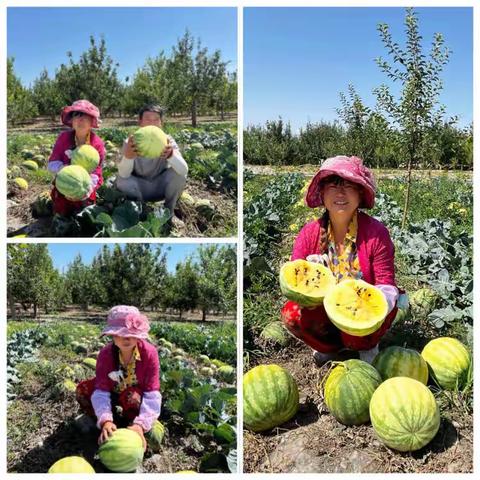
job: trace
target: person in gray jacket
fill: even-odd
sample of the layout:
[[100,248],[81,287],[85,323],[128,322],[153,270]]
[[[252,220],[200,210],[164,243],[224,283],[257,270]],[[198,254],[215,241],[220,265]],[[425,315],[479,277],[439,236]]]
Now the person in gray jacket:
[[[165,200],[165,207],[169,209],[173,219],[175,206],[185,186],[188,171],[188,167],[174,139],[168,134],[168,145],[158,159],[148,159],[140,157],[136,151],[134,139],[131,134],[125,141],[117,161],[118,174],[115,183],[117,189],[124,193],[131,199],[143,201],[152,201]],[[139,127],[150,126],[155,126],[162,128],[164,110],[158,105],[150,104],[143,107],[139,112]]]

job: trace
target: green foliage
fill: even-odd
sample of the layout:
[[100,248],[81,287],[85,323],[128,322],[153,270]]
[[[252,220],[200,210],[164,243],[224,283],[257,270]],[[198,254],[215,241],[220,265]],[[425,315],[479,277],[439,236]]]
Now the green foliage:
[[7,117],[8,123],[14,125],[30,119],[36,116],[38,113],[37,107],[34,102],[31,92],[22,85],[20,79],[15,75],[14,68],[14,58],[7,58]]
[[223,322],[219,324],[205,324],[201,325],[189,323],[157,323],[152,326],[151,332],[158,338],[163,338],[193,354],[206,354],[211,358],[216,358],[234,366],[236,365],[236,325],[232,322]]

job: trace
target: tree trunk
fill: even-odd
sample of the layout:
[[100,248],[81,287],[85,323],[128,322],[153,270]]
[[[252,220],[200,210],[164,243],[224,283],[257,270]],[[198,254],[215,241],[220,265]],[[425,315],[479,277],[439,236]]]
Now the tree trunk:
[[206,320],[206,309],[202,309],[202,322],[205,322]]
[[404,206],[401,229],[404,230],[406,225],[407,217],[409,206],[410,198],[411,178],[413,161],[412,160],[412,156],[410,156],[407,168],[407,189],[406,189]]
[[9,305],[10,313],[12,320],[15,320],[16,318],[16,311],[15,302],[13,296],[10,296],[8,300],[9,301]]
[[197,127],[197,104],[195,98],[192,103],[191,116],[192,123],[192,127]]
[[183,319],[182,318],[182,314],[183,312],[181,308],[179,311],[179,320]]
[[37,304],[36,301],[33,305],[34,309],[33,314],[33,318],[37,318]]

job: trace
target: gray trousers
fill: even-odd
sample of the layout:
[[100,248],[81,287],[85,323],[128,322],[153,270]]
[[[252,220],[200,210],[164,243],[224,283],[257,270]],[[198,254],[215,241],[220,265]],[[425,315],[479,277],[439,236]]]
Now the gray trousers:
[[152,201],[165,200],[165,207],[169,209],[172,215],[176,204],[186,184],[186,177],[177,174],[173,168],[168,168],[152,179],[144,178],[132,175],[127,178],[117,176],[115,184],[117,189],[126,194],[128,198],[143,201]]

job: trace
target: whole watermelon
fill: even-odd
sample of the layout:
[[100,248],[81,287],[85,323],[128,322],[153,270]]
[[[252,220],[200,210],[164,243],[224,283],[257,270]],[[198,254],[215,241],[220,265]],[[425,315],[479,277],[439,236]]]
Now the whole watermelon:
[[225,366],[220,366],[217,371],[217,374],[222,381],[229,383],[233,382],[235,379],[235,368],[229,365],[223,365]]
[[471,365],[471,357],[469,352],[465,346],[458,340],[450,337],[440,337],[429,342],[422,351],[421,355],[427,363],[429,367],[433,377],[442,388],[449,390],[461,389],[467,382]]
[[160,127],[152,126],[146,126],[138,129],[133,134],[136,150],[140,157],[151,159],[155,159],[159,158],[169,142],[167,136]]
[[110,471],[123,473],[134,472],[139,467],[143,460],[143,456],[144,452],[143,447],[142,440],[139,434],[131,430],[124,428],[120,428],[113,432],[113,435],[105,442],[100,445],[98,452],[100,460]]
[[97,168],[100,161],[99,153],[93,146],[86,144],[78,147],[73,151],[71,159],[71,165],[77,165],[83,167],[86,171],[90,173]]
[[256,366],[245,374],[243,378],[243,421],[246,428],[255,432],[265,431],[282,424],[292,418],[297,412],[299,405],[299,396],[297,384],[291,374],[283,368],[274,364]]
[[438,294],[433,290],[427,287],[425,287],[416,291],[410,296],[409,301],[413,312],[419,315],[426,316],[433,310],[438,299]]
[[380,385],[372,396],[370,404],[370,416],[373,427],[379,439],[386,445],[394,449],[404,452],[417,450],[428,444],[435,437],[440,425],[440,415],[439,408],[431,391],[419,381],[406,377],[395,377],[387,380]]
[[67,473],[96,473],[94,469],[84,458],[77,456],[68,456],[70,457],[65,457],[59,460],[52,465],[48,471],[49,474],[56,473],[64,474]]
[[78,201],[85,197],[90,188],[91,182],[90,175],[84,168],[77,165],[70,165],[61,169],[56,177],[55,184],[59,192],[67,198]]
[[324,396],[325,402],[331,414],[341,423],[345,425],[359,425],[368,422],[369,418],[369,404],[372,396],[377,387],[381,384],[382,380],[379,374],[375,368],[369,364],[363,361],[355,359],[352,359],[342,362],[331,371],[325,383],[324,390]]
[[415,379],[426,385],[429,376],[427,363],[417,351],[397,346],[391,346],[378,353],[372,364],[380,374],[383,380],[394,377],[407,377]]
[[286,332],[281,322],[279,321],[275,321],[266,325],[260,334],[260,337],[269,342],[275,343],[281,346],[285,346],[288,341],[288,337]]
[[165,435],[165,428],[163,424],[157,419],[154,423],[152,428],[145,436],[149,448],[155,452],[159,451]]

